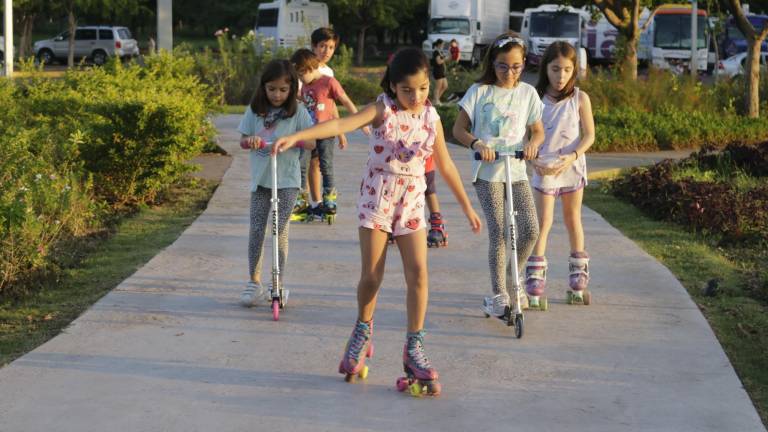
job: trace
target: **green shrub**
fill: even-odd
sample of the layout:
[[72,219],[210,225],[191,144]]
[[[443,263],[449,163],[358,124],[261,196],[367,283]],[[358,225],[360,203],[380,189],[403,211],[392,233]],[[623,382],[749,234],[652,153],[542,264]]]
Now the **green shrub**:
[[[687,76],[678,77],[669,73],[652,69],[647,77],[632,81],[623,80],[613,73],[597,73],[579,85],[590,95],[595,117],[596,137],[593,149],[597,151],[648,151],[687,148],[698,148],[709,145],[720,147],[737,142],[755,143],[768,139],[768,112],[760,119],[748,119],[738,114],[742,104],[743,84],[739,84],[740,80],[722,80],[714,85],[707,86]],[[768,78],[764,83],[763,97],[768,97]]]
[[171,186],[193,168],[187,163],[213,135],[213,127],[206,118],[212,104],[208,90],[191,72],[193,63],[182,57],[159,56],[149,60],[147,67],[127,66],[114,62],[100,69],[68,71],[62,79],[49,79],[36,75],[16,82],[0,80],[0,250],[0,296],[23,293],[35,277],[57,270],[57,258],[72,253],[58,249],[60,245],[78,243],[74,240],[102,226],[103,222],[129,207],[152,201],[157,195]]
[[440,117],[444,129],[445,137],[446,141],[453,141],[452,131],[456,118],[458,114],[458,109],[457,105],[451,104],[444,104],[436,108]]
[[61,166],[56,164],[47,152],[52,148],[60,147],[59,152],[76,152],[78,136],[62,137],[49,135],[49,131],[42,129],[24,130],[15,135],[0,132],[0,243],[0,295],[7,296],[20,294],[27,290],[23,287],[32,275],[51,270],[54,266],[55,257],[50,256],[58,241],[82,235],[95,224],[94,217],[97,207],[91,196],[91,182],[80,172],[72,170],[73,166]]
[[193,53],[185,47],[177,48],[174,56],[190,57],[192,61],[192,68],[199,78],[201,82],[209,86],[216,97],[216,103],[220,105],[228,104],[237,105],[248,104],[256,88],[259,76],[264,66],[270,61],[276,58],[290,58],[291,52],[285,48],[273,49],[271,41],[251,32],[241,38],[226,32],[217,37],[218,50],[214,51],[206,47],[202,53]]
[[628,174],[612,182],[611,187],[614,194],[630,202],[654,217],[673,221],[695,230],[720,238],[722,242],[768,245],[768,182],[756,173],[764,173],[762,165],[753,173],[752,159],[742,160],[745,155],[765,155],[768,151],[768,141],[757,146],[731,145],[725,151],[714,153],[709,149],[704,149],[681,161],[666,161],[647,168],[635,168]]
[[382,93],[383,91],[378,82],[372,82],[368,80],[351,75],[347,75],[342,79],[340,79],[340,83],[351,100],[359,107],[366,105],[375,101],[378,95]]

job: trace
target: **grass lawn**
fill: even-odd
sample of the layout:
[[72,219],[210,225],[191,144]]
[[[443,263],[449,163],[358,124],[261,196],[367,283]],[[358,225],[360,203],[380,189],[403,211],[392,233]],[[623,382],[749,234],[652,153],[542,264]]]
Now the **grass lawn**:
[[172,242],[186,229],[205,208],[216,186],[213,182],[201,180],[191,180],[184,185],[176,187],[168,194],[169,199],[157,206],[142,209],[134,216],[124,219],[105,240],[96,240],[90,245],[82,260],[75,267],[66,269],[58,280],[48,282],[45,288],[21,300],[0,300],[0,367],[8,363],[57,335],[85,310]]
[[[718,247],[705,237],[688,231],[679,225],[650,219],[635,207],[618,199],[596,186],[590,186],[585,193],[585,205],[599,213],[611,224],[670,269],[687,290],[712,327],[758,411],[764,424],[768,424],[768,304],[755,298],[750,289],[759,282],[754,279],[756,272],[765,272],[765,262],[768,257],[768,252],[757,247],[751,249]],[[716,295],[706,295],[704,288],[713,279],[719,279],[718,289]]]

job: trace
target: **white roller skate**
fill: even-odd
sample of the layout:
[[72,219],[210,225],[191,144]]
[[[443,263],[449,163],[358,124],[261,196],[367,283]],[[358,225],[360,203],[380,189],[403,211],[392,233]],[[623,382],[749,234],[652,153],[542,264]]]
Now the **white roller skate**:
[[587,289],[589,278],[589,255],[584,251],[572,253],[569,258],[569,285],[571,289],[566,292],[566,302],[569,304],[590,305],[591,301],[591,294]]
[[547,261],[544,256],[530,256],[526,263],[525,270],[525,275],[526,279],[525,284],[529,302],[529,309],[532,309],[544,311],[548,310],[548,304],[547,297],[543,295],[546,284]]

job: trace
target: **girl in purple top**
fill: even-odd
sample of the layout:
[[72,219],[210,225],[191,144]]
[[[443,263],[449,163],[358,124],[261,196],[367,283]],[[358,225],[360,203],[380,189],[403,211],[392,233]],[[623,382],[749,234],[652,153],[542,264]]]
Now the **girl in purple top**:
[[555,200],[559,197],[562,203],[564,221],[569,235],[570,245],[569,270],[569,283],[571,290],[567,294],[568,303],[590,303],[586,289],[589,278],[588,262],[589,257],[585,249],[581,213],[583,190],[587,183],[587,175],[585,154],[594,142],[594,122],[590,100],[587,94],[575,86],[577,61],[575,49],[568,42],[558,41],[548,47],[543,56],[538,83],[536,87],[544,105],[542,119],[545,129],[545,139],[534,165],[533,185],[540,229],[540,235],[526,266],[526,286],[530,302],[533,306],[545,289],[547,262],[545,256],[548,235],[552,225]]

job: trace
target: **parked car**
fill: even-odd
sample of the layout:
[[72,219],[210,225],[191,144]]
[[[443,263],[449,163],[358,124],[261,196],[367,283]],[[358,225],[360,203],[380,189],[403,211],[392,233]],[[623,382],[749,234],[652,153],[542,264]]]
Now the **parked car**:
[[[744,75],[745,71],[745,65],[747,54],[746,52],[742,52],[723,60],[718,63],[718,74],[730,77],[732,78],[736,76]],[[760,63],[761,73],[766,73],[766,69],[768,62],[768,52],[762,52],[760,58]]]
[[[74,55],[76,59],[87,58],[97,65],[103,65],[111,55],[123,58],[138,56],[139,50],[137,41],[133,38],[129,29],[125,27],[103,26],[84,26],[75,28]],[[68,58],[69,42],[69,31],[65,31],[54,38],[35,42],[34,47],[35,57],[42,63],[51,63],[58,60],[62,60]]]

